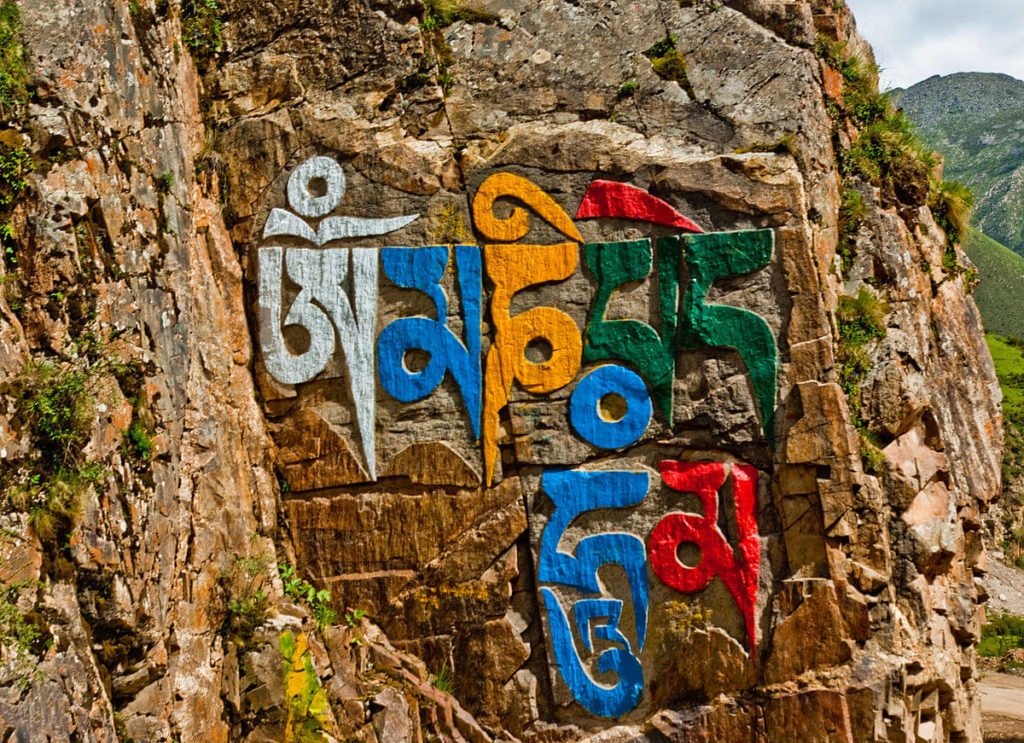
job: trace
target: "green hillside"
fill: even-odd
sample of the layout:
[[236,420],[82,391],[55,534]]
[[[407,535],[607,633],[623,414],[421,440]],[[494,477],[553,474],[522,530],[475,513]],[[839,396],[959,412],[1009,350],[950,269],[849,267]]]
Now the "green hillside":
[[1024,341],[1016,338],[1006,338],[990,334],[985,336],[995,365],[996,372],[1003,394],[1004,429],[1006,436],[1006,450],[1003,463],[1003,475],[1004,483],[1008,483],[1024,474],[1024,353]]
[[958,73],[943,77],[935,76],[904,90],[891,91],[896,103],[917,126],[920,134],[930,147],[943,154],[946,160],[945,178],[962,182],[971,187],[978,197],[975,225],[983,232],[1017,253],[1024,256],[1024,82],[1007,75],[982,73]]
[[980,282],[974,294],[987,332],[1024,338],[1024,258],[984,234],[972,230],[962,246],[978,270]]

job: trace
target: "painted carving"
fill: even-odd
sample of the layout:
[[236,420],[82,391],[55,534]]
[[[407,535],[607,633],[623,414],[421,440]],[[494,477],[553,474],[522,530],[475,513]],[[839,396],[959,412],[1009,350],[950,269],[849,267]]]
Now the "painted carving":
[[[583,240],[569,217],[553,199],[525,178],[500,172],[488,178],[481,186],[473,200],[473,217],[477,228],[487,240],[510,241],[522,239],[529,230],[529,215],[517,205],[508,218],[498,219],[492,211],[498,198],[514,199],[529,207],[554,228],[574,241],[552,245],[486,245],[484,249],[487,274],[495,286],[489,306],[495,338],[487,356],[482,438],[486,484],[492,484],[497,450],[498,413],[507,405],[513,382],[532,394],[548,394],[569,384],[579,369],[582,353],[582,341],[579,330],[570,315],[552,307],[534,307],[513,317],[509,313],[513,295],[536,284],[566,280],[575,272],[578,260],[578,244]],[[527,347],[538,342],[546,343],[552,351],[546,360],[534,361],[527,358]]]
[[[480,437],[481,379],[481,280],[480,251],[476,246],[456,245],[454,249],[465,326],[466,344],[462,343],[447,326],[448,302],[440,283],[449,262],[449,249],[445,246],[417,248],[385,248],[382,252],[383,271],[395,285],[422,291],[434,302],[437,320],[421,317],[401,318],[388,325],[378,338],[378,361],[381,384],[388,393],[404,403],[425,398],[437,388],[447,372],[451,373],[461,392],[475,438]],[[411,371],[404,362],[406,352],[416,349],[430,355],[424,369]]]
[[[661,581],[677,590],[688,593],[703,590],[716,575],[724,582],[744,618],[749,649],[753,655],[756,647],[756,628],[755,609],[760,558],[760,550],[756,519],[757,470],[747,465],[733,465],[731,469],[736,520],[739,537],[738,552],[734,552],[718,525],[720,492],[729,475],[728,465],[721,463],[697,463],[665,461],[660,464],[663,481],[673,490],[696,494],[702,502],[704,515],[672,513],[664,517],[652,531],[649,546],[652,568]],[[700,562],[692,567],[680,563],[677,549],[684,543],[695,545],[701,552]]]
[[[559,546],[563,536],[576,517],[589,510],[635,506],[643,500],[648,491],[648,475],[644,473],[564,470],[546,472],[542,479],[543,491],[554,501],[555,509],[544,530],[541,540],[538,575],[539,581],[570,587],[583,594],[602,594],[597,572],[604,566],[614,564],[623,567],[629,583],[636,634],[634,645],[620,631],[623,603],[621,599],[583,599],[575,604],[576,628],[586,650],[591,650],[591,628],[597,637],[620,645],[602,652],[598,659],[598,672],[616,672],[619,681],[611,688],[592,679],[581,660],[566,613],[554,592],[542,587],[550,630],[552,646],[560,673],[576,699],[594,715],[617,717],[634,708],[643,693],[643,674],[637,655],[644,647],[648,609],[648,584],[643,540],[634,535],[625,533],[604,533],[582,538],[576,545],[575,555],[560,551]],[[596,625],[598,617],[606,621]]]
[[610,217],[639,220],[661,225],[675,227],[693,232],[702,233],[701,229],[688,219],[679,213],[668,203],[639,188],[625,184],[603,180],[596,180],[589,187],[576,214],[576,219]]
[[584,249],[587,265],[599,282],[590,321],[587,326],[584,359],[589,361],[606,359],[625,361],[635,366],[651,385],[655,402],[671,425],[678,311],[679,257],[678,243],[658,240],[658,264],[659,304],[661,319],[661,334],[648,324],[634,319],[606,320],[605,315],[610,297],[615,290],[628,283],[645,279],[652,268],[652,253],[649,239],[629,242],[587,244]]
[[[371,479],[375,479],[374,421],[373,340],[377,301],[377,251],[365,249],[318,249],[268,247],[259,250],[261,337],[265,364],[270,374],[283,383],[296,384],[307,381],[321,372],[335,351],[336,341],[335,330],[348,367],[350,390],[368,472]],[[288,277],[301,288],[281,326],[282,253]],[[294,356],[286,346],[282,328],[288,326],[298,326],[304,328],[309,338],[307,350]],[[351,303],[342,286],[349,272],[351,259],[353,295]]]
[[[480,443],[485,471],[481,477],[455,441],[400,441],[381,446],[391,456],[383,474],[433,486],[475,487],[492,484],[497,466],[499,418],[518,389],[532,396],[548,395],[575,384],[566,404],[540,401],[521,418],[548,422],[562,413],[579,439],[605,452],[633,447],[631,457],[657,462],[648,432],[654,411],[672,426],[677,354],[683,348],[725,347],[736,349],[745,363],[764,430],[771,440],[778,368],[777,344],[765,319],[747,310],[706,302],[715,280],[756,272],[771,261],[775,241],[771,230],[707,234],[666,202],[634,186],[599,180],[590,186],[576,214],[576,219],[616,218],[644,222],[694,234],[585,244],[572,219],[552,197],[524,177],[502,172],[485,179],[472,199],[472,217],[484,245],[367,248],[328,246],[331,241],[389,233],[411,223],[418,215],[379,219],[333,215],[345,191],[343,168],[330,158],[314,157],[295,168],[286,187],[291,211],[272,209],[262,234],[267,244],[258,250],[260,337],[265,367],[282,384],[301,384],[315,379],[341,354],[353,411],[352,438],[342,441],[348,470],[343,485],[362,478],[348,442],[359,438],[369,479],[375,479],[376,382],[400,404],[425,400],[449,377],[462,396],[466,424]],[[743,619],[749,652],[757,654],[756,604],[760,554],[756,507],[757,470],[742,464],[666,461],[658,463],[665,488],[649,489],[653,472],[551,468],[541,474],[540,485],[554,509],[537,529],[537,573],[554,670],[579,704],[596,716],[618,717],[636,709],[644,695],[645,644],[651,602],[673,594],[702,592],[716,576],[722,580]],[[579,271],[581,254],[595,293],[584,333],[570,315],[557,306],[522,306],[529,290],[570,279]],[[420,316],[397,317],[375,337],[378,303],[412,290],[433,305]],[[624,319],[609,309],[617,292],[630,284],[657,282],[650,313]],[[702,513],[659,512],[670,492],[692,493],[700,500]],[[533,226],[566,241],[553,244],[523,244]],[[693,566],[681,562],[678,548],[689,543],[701,551]],[[727,536],[718,520],[720,513],[734,513],[737,534]],[[483,302],[489,301],[490,345],[484,341]],[[322,421],[322,438],[351,436]],[[322,473],[311,468],[307,483],[323,483]],[[578,441],[557,451],[590,450]]]
[[708,346],[734,348],[739,352],[747,368],[755,393],[764,431],[769,438],[773,437],[778,358],[776,340],[764,319],[751,311],[729,306],[704,304],[708,291],[716,279],[750,273],[767,265],[774,251],[774,234],[772,229],[731,233],[717,233],[686,236],[682,238],[691,283],[683,298],[681,337],[684,344],[691,347]]
[[[322,219],[316,231],[303,219],[285,210],[276,208],[271,211],[263,231],[264,239],[272,236],[283,235],[300,237],[321,246],[335,240],[387,234],[405,226],[418,219],[418,214],[384,219],[374,219],[343,216],[335,216]],[[340,165],[329,157],[313,157],[299,165],[290,176],[287,189],[289,203],[296,212],[306,218],[317,218],[326,216],[339,205],[344,195],[346,184],[344,173]],[[323,195],[316,195],[311,187],[313,181],[323,181]]]
[[[650,421],[652,410],[650,397],[642,379],[635,373],[623,367],[609,364],[601,366],[588,373],[577,385],[570,399],[569,415],[572,426],[582,438],[596,446],[607,449],[623,448],[636,442],[646,430]],[[626,408],[619,419],[610,419],[602,410],[602,400],[610,395],[619,395]]]
[[[376,480],[373,334],[375,328],[378,285],[378,259],[376,250],[352,248],[321,249],[268,247],[259,250],[259,294],[261,343],[265,365],[271,375],[284,384],[301,384],[321,373],[339,344],[345,357],[350,382],[349,386],[369,479]],[[337,208],[345,192],[345,178],[340,165],[329,157],[313,157],[297,167],[288,180],[288,203],[304,218],[322,217]],[[411,223],[418,215],[381,220],[346,217],[326,217],[315,232],[303,219],[280,209],[272,210],[262,237],[285,236],[299,237],[321,246],[336,239],[384,234]],[[308,339],[306,349],[294,354],[287,346],[283,329],[289,326],[302,327]],[[283,281],[286,276],[301,288],[281,323]],[[352,296],[350,300],[342,286],[351,272]],[[322,181],[324,193],[317,195],[313,182]]]

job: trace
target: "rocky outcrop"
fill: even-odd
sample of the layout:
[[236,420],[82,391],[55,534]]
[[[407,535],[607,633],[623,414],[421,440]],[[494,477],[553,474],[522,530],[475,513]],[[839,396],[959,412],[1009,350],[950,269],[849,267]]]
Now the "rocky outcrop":
[[[190,2],[56,3],[20,8],[35,97],[4,138],[31,153],[36,165],[10,217],[17,260],[0,309],[0,365],[7,488],[32,472],[41,450],[29,361],[49,357],[58,377],[80,370],[91,401],[78,463],[99,466],[54,530],[40,529],[39,510],[10,499],[2,531],[6,600],[41,633],[29,646],[41,673],[4,672],[0,730],[60,740],[473,740],[980,741],[974,645],[980,632],[981,520],[998,487],[1002,449],[998,389],[965,273],[948,270],[949,252],[916,180],[877,184],[842,173],[836,158],[859,137],[855,125],[834,117],[843,77],[817,55],[824,39],[870,61],[847,8],[830,1],[640,2],[478,0],[468,3],[220,0],[216,9]],[[381,346],[366,344],[411,315],[446,324],[468,359],[473,326],[482,325],[483,384],[445,377],[430,394],[403,399],[385,389]],[[608,423],[650,394],[650,423],[622,446],[569,422],[567,409],[594,368],[624,369],[646,383]],[[596,244],[646,255],[646,267],[612,286],[597,320],[640,319],[668,350],[614,357],[589,350],[600,281]],[[553,534],[575,486],[556,504],[553,471],[634,475],[613,481],[604,511],[583,509]],[[853,404],[840,382],[850,302],[862,296],[884,319],[862,352]],[[595,180],[625,184],[704,231],[686,230],[592,195]],[[504,349],[530,307],[558,310],[544,349],[521,345],[538,378]],[[401,280],[401,255],[381,268],[367,248],[447,245],[433,284],[426,259]],[[549,566],[611,534],[589,592]],[[552,269],[501,307],[494,298],[526,266]],[[432,362],[412,354],[391,365],[396,381]],[[471,322],[473,265],[482,279],[481,321]],[[850,190],[864,206],[853,229],[840,213]],[[516,229],[508,199],[530,206],[530,228]],[[631,705],[600,701],[633,678]],[[288,378],[279,370],[322,352],[322,360]],[[479,437],[472,423],[470,389],[482,390]],[[575,345],[595,355],[558,366]]]

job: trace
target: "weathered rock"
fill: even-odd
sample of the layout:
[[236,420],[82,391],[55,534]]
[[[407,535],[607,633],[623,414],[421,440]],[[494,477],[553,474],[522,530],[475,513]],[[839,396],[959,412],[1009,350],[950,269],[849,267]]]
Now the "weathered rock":
[[[0,428],[5,477],[39,454],[14,384],[29,358],[85,359],[88,338],[101,341],[97,402],[82,453],[106,472],[85,490],[62,545],[15,512],[2,514],[3,585],[31,581],[16,605],[52,638],[27,689],[6,668],[0,680],[0,730],[66,740],[282,741],[296,725],[281,636],[308,636],[309,693],[329,706],[305,705],[327,740],[841,741],[980,740],[974,650],[980,619],[974,575],[986,569],[978,531],[998,485],[1002,443],[997,388],[976,309],[962,278],[942,271],[945,240],[924,203],[924,177],[911,168],[892,189],[842,181],[835,152],[858,133],[831,120],[825,103],[843,101],[842,78],[812,52],[819,34],[872,61],[846,7],[828,0],[733,0],[723,3],[473,0],[431,28],[417,0],[337,1],[219,0],[222,46],[204,51],[177,2],[88,3],[59,0],[20,9],[35,98],[2,145],[23,144],[37,164],[10,215],[18,262],[0,300]],[[262,238],[273,209],[290,209],[290,174],[313,155],[339,162],[345,190],[329,216],[377,220],[417,215],[392,233],[316,245],[316,251],[408,245],[516,243],[487,237],[471,202],[489,176],[511,172],[535,184],[567,218],[560,229],[531,206],[524,242],[546,247],[568,239],[600,243],[678,236],[679,229],[616,218],[573,218],[593,181],[608,178],[649,192],[710,233],[770,230],[773,250],[763,266],[710,282],[706,303],[758,315],[777,346],[774,409],[764,410],[747,361],[731,347],[672,346],[669,413],[659,409],[634,445],[601,447],[581,436],[566,410],[573,390],[603,359],[587,358],[569,382],[545,393],[516,382],[493,426],[493,473],[453,373],[422,399],[403,401],[383,389],[377,337],[400,317],[445,321],[460,345],[472,334],[462,267],[452,256],[439,284],[448,306],[378,270],[368,371],[353,373],[346,352],[332,354],[317,378],[293,385],[275,378],[267,365],[260,248],[300,249],[299,237]],[[692,492],[667,486],[663,462],[711,462],[729,473],[714,526],[735,566],[690,591],[653,568],[654,532],[668,515],[698,519],[709,507]],[[543,540],[557,508],[542,475],[565,467],[646,475],[649,495],[627,507],[583,510],[545,552]],[[837,302],[866,288],[887,302],[886,333],[866,350],[871,362],[853,406],[840,384]],[[573,241],[574,271],[515,294],[508,314],[557,307],[582,336],[592,321],[599,277]],[[589,713],[568,683],[556,649],[580,654],[583,674],[613,689],[608,649],[636,658],[642,688],[633,708],[611,719]],[[603,565],[590,593],[541,575],[553,553],[580,558],[584,538],[631,534],[643,570]],[[661,254],[646,273],[606,296],[608,320],[649,318],[656,334],[672,320],[659,312]],[[330,592],[343,624],[316,633],[306,616],[329,607],[289,603],[299,594],[277,579],[278,563]],[[850,270],[838,258],[840,192],[855,187],[866,204]],[[498,280],[488,259],[482,267],[482,359],[501,346],[492,300]],[[555,647],[548,596],[592,632]],[[670,41],[685,73],[661,78],[645,53]],[[136,420],[151,427],[152,458],[134,457],[122,434]],[[646,581],[649,621],[645,643],[630,580]],[[737,498],[736,465],[757,474],[748,504]],[[879,436],[880,454],[865,456],[855,420]],[[315,342],[287,320],[292,354]],[[686,296],[696,270],[683,267],[676,299]],[[299,282],[282,282],[285,303],[298,304]],[[247,620],[246,597],[271,605]],[[682,542],[680,571],[697,560]],[[539,246],[522,263],[543,264]],[[368,427],[357,411],[375,405]],[[638,370],[647,358],[617,360]]]

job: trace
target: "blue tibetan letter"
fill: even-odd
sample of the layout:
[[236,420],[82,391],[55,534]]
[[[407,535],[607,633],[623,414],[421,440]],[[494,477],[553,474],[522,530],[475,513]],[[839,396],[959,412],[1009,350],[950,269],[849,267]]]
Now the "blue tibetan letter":
[[[440,283],[449,261],[449,247],[437,246],[412,249],[392,247],[382,249],[382,260],[385,273],[392,282],[401,287],[422,291],[431,298],[436,308],[437,320],[421,317],[400,318],[387,326],[378,338],[379,377],[385,390],[401,402],[419,401],[431,394],[442,381],[446,372],[450,371],[462,394],[475,436],[479,439],[481,399],[481,264],[479,247],[458,245],[454,247],[467,343],[462,343],[447,325],[448,302]],[[422,350],[430,356],[423,370],[411,371],[404,363],[405,354],[411,350]]]
[[646,473],[607,471],[566,471],[548,471],[542,477],[542,487],[556,506],[541,537],[538,577],[540,581],[571,587],[584,594],[600,594],[602,590],[597,576],[602,566],[615,564],[622,567],[629,581],[637,634],[635,649],[619,629],[623,601],[616,599],[582,599],[575,604],[576,626],[585,649],[591,650],[591,634],[622,646],[603,651],[598,658],[598,672],[617,672],[618,682],[613,688],[597,683],[587,673],[576,648],[568,619],[553,591],[542,588],[556,661],[563,678],[578,701],[594,715],[617,717],[633,709],[639,701],[643,690],[643,674],[637,655],[644,646],[648,607],[648,592],[645,548],[642,540],[632,534],[606,533],[584,537],[577,543],[574,555],[559,550],[559,543],[573,520],[582,513],[595,509],[628,507],[639,504],[647,494],[650,479]]

